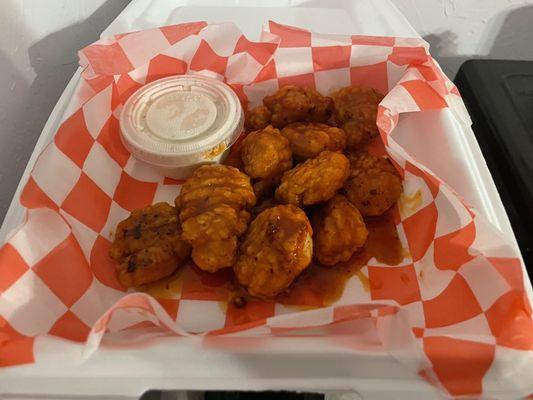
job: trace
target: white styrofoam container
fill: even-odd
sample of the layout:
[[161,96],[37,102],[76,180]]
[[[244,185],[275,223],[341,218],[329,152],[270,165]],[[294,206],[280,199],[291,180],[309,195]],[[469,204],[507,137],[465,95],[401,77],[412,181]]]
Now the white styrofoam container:
[[[0,396],[23,398],[49,397],[82,398],[137,398],[148,389],[187,390],[262,390],[351,391],[366,399],[383,399],[439,398],[442,394],[385,352],[351,352],[318,338],[270,338],[254,351],[253,339],[249,339],[251,346],[242,346],[243,339],[217,338],[207,347],[197,338],[162,338],[148,346],[132,349],[119,348],[108,335],[102,349],[85,362],[74,362],[82,354],[83,346],[52,337],[36,338],[35,346],[51,350],[35,353],[48,355],[34,364],[5,369],[0,372]],[[323,33],[383,35],[394,36],[419,36],[389,0],[368,1],[364,0],[271,0],[225,0],[133,0],[101,36],[188,21],[205,20],[209,22],[233,21],[252,40],[258,40],[261,25],[269,19]],[[470,127],[460,123],[448,109],[401,115],[396,134],[399,142],[410,150],[412,155],[436,173],[509,238],[514,238],[510,224],[481,152]],[[83,98],[74,94],[81,77],[79,69],[69,83],[49,118],[38,141],[0,231],[0,244],[22,221],[25,212],[18,202],[18,198],[39,153],[52,138],[58,126]],[[437,156],[430,149],[437,149],[445,158]],[[432,134],[417,134],[430,128]]]

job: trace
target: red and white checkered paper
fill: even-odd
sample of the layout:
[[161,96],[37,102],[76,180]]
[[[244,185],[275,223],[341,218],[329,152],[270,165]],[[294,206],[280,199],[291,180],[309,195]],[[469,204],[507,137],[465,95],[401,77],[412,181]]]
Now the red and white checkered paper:
[[[526,394],[532,391],[533,324],[530,305],[525,293],[520,259],[506,238],[459,199],[456,194],[435,175],[411,157],[394,139],[394,130],[400,113],[450,107],[458,117],[468,119],[457,91],[428,53],[427,44],[423,40],[387,37],[323,35],[270,22],[265,28],[260,42],[249,42],[233,24],[210,24],[196,22],[119,35],[98,41],[80,51],[80,63],[84,67],[83,78],[75,97],[80,102],[60,126],[51,144],[42,152],[19,200],[27,210],[27,221],[0,250],[0,367],[34,362],[39,358],[33,346],[36,335],[54,335],[76,341],[87,341],[89,352],[95,350],[106,331],[119,332],[147,326],[158,326],[172,334],[187,336],[193,334],[247,336],[254,335],[326,335],[332,338],[340,332],[347,334],[345,321],[369,320],[384,348],[418,371],[421,376],[453,395],[517,393]],[[301,312],[274,303],[252,302],[244,311],[220,306],[227,299],[228,291],[193,267],[185,269],[181,291],[172,299],[155,299],[142,293],[127,293],[117,280],[108,253],[115,225],[134,209],[160,201],[172,202],[180,189],[179,183],[166,178],[132,158],[121,143],[117,118],[127,97],[142,85],[164,76],[187,73],[204,74],[223,80],[232,86],[245,106],[254,106],[281,86],[291,84],[313,87],[325,94],[351,84],[367,85],[387,94],[379,108],[377,122],[385,148],[402,175],[406,195],[420,191],[422,201],[414,208],[395,212],[399,236],[410,254],[397,266],[383,265],[372,259],[362,270],[372,284],[366,290],[355,277],[348,282],[342,298],[330,307]],[[347,347],[359,348],[359,336],[354,333]],[[300,305],[312,305],[312,299],[302,299]]]

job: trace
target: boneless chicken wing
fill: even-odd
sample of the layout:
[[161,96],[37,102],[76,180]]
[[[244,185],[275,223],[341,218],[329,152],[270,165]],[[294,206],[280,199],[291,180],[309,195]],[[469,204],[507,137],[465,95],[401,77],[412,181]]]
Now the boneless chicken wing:
[[263,103],[271,113],[271,122],[274,127],[280,128],[285,126],[290,123],[300,121],[307,121],[324,122],[328,120],[332,114],[333,108],[333,103],[331,98],[323,96],[314,89],[291,86],[284,86],[271,95],[267,96],[263,99]]
[[184,184],[176,201],[183,230],[182,238],[192,246],[192,258],[199,268],[208,271],[213,272],[225,267],[230,267],[235,262],[238,238],[245,232],[250,216],[249,211],[255,204],[256,200],[249,177],[235,168],[223,165],[212,164],[199,167]]
[[342,187],[349,173],[349,160],[342,154],[328,151],[324,151],[315,158],[309,159],[303,163],[288,171],[283,175],[280,186],[276,189],[275,196],[277,201],[281,203],[304,206],[315,204],[326,201],[333,197],[337,191]]
[[346,182],[345,187],[345,192],[349,201],[357,207],[363,216],[377,216],[382,214],[397,202],[402,192],[402,183],[397,171],[388,159],[374,156],[364,151],[361,151],[349,154],[350,162],[350,176]]
[[316,157],[324,150],[337,151],[343,150],[346,145],[346,133],[341,129],[321,123],[311,122],[297,122],[288,125],[281,130],[282,135],[288,139],[294,157],[299,160],[303,160]]
[[357,147],[360,143],[380,134],[376,124],[378,105],[384,97],[379,92],[371,88],[354,85],[337,90],[331,94],[334,102],[334,115],[337,125],[346,131],[348,147]]
[[262,105],[257,107],[253,108],[246,113],[245,122],[245,127],[247,131],[253,131],[262,129],[266,127],[270,124],[271,113],[269,109],[265,106]]
[[254,206],[256,201],[255,196],[251,188],[250,179],[247,175],[235,168],[230,166],[215,164],[204,165],[196,169],[190,178],[186,180],[181,189],[180,194],[175,201],[182,223],[189,218],[210,210],[222,204],[228,205],[238,210],[247,210]]
[[239,212],[232,207],[227,205],[221,205],[217,207],[186,220],[183,224],[183,233],[182,238],[189,243],[193,244],[192,257],[196,264],[201,268],[208,271],[216,271],[222,266],[230,266],[235,264],[238,239],[246,230],[251,215],[248,212],[243,210]]
[[239,283],[253,296],[264,297],[272,297],[285,290],[302,271],[310,264],[312,257],[312,229],[305,213],[297,207],[292,205],[279,205],[262,211],[252,222],[241,245],[238,259],[234,267],[235,274]]
[[342,262],[348,261],[355,251],[362,247],[366,241],[368,234],[365,224],[361,215],[357,208],[353,205],[342,195],[337,195],[330,200],[317,212],[313,216],[313,227],[314,235],[313,239],[314,247],[314,256],[321,264],[329,266]]
[[242,146],[242,156],[245,172],[252,178],[267,178],[275,175],[279,175],[292,167],[292,154],[289,142],[284,136],[282,136],[279,130],[268,125],[266,128],[252,132],[245,137]]
[[366,142],[367,142],[371,135],[364,132],[359,123],[353,120],[345,123],[341,126],[346,135],[346,147],[350,149],[355,149],[359,148]]
[[153,282],[170,275],[186,260],[190,251],[188,244],[181,239],[181,231],[178,216],[175,208],[165,202],[134,210],[129,217],[118,224],[113,243],[110,250],[110,257],[117,261],[116,271],[119,282],[127,287],[131,287]]

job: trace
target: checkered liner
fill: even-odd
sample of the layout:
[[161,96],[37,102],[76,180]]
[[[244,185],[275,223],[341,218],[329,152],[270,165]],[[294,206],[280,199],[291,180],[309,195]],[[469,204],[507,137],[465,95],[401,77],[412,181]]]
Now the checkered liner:
[[[419,39],[384,37],[322,35],[270,22],[257,43],[248,41],[233,24],[209,24],[197,22],[119,35],[98,41],[80,51],[80,64],[85,68],[75,98],[80,103],[59,127],[53,142],[42,152],[19,200],[27,210],[27,220],[0,250],[0,367],[38,361],[39,353],[32,347],[36,336],[48,334],[82,342],[88,338],[88,350],[95,351],[105,331],[118,332],[142,326],[159,326],[171,333],[185,336],[202,332],[207,335],[326,335],[331,338],[347,329],[342,322],[369,320],[383,346],[425,378],[453,395],[499,393],[514,389],[523,394],[533,391],[531,380],[516,370],[532,371],[533,329],[530,305],[524,291],[520,260],[508,241],[492,226],[463,203],[451,189],[407,153],[394,139],[394,129],[400,113],[450,107],[459,119],[469,120],[457,91],[428,53],[427,44]],[[243,311],[221,306],[229,293],[194,267],[185,269],[181,290],[173,299],[156,299],[141,293],[127,294],[114,275],[114,266],[107,254],[115,225],[136,208],[160,201],[172,202],[180,189],[179,182],[164,178],[131,157],[120,141],[117,115],[128,96],[144,84],[167,75],[197,73],[221,79],[231,85],[245,105],[256,106],[264,96],[287,84],[313,87],[325,94],[351,84],[361,84],[388,93],[379,108],[377,122],[386,150],[403,177],[405,194],[419,193],[422,200],[415,208],[401,207],[395,212],[399,236],[410,254],[397,266],[382,265],[373,259],[361,272],[373,283],[366,291],[357,278],[350,279],[340,300],[330,307],[295,313],[282,305],[256,301]],[[349,346],[363,346],[357,335],[353,335]],[[299,305],[311,305],[304,297]]]

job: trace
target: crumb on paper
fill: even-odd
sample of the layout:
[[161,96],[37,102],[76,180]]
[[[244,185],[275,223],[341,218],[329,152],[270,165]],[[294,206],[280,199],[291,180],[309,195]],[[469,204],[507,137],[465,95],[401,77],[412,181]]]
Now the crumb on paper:
[[423,284],[425,283],[424,279],[426,276],[426,272],[427,266],[423,264],[421,264],[421,267],[419,273],[418,271],[418,276],[421,281],[422,285]]
[[216,157],[226,150],[227,148],[226,143],[222,142],[204,153],[204,157],[207,159],[212,159]]
[[233,297],[232,304],[237,308],[243,308],[246,306],[247,302],[246,298],[242,296],[238,296],[234,298]]

